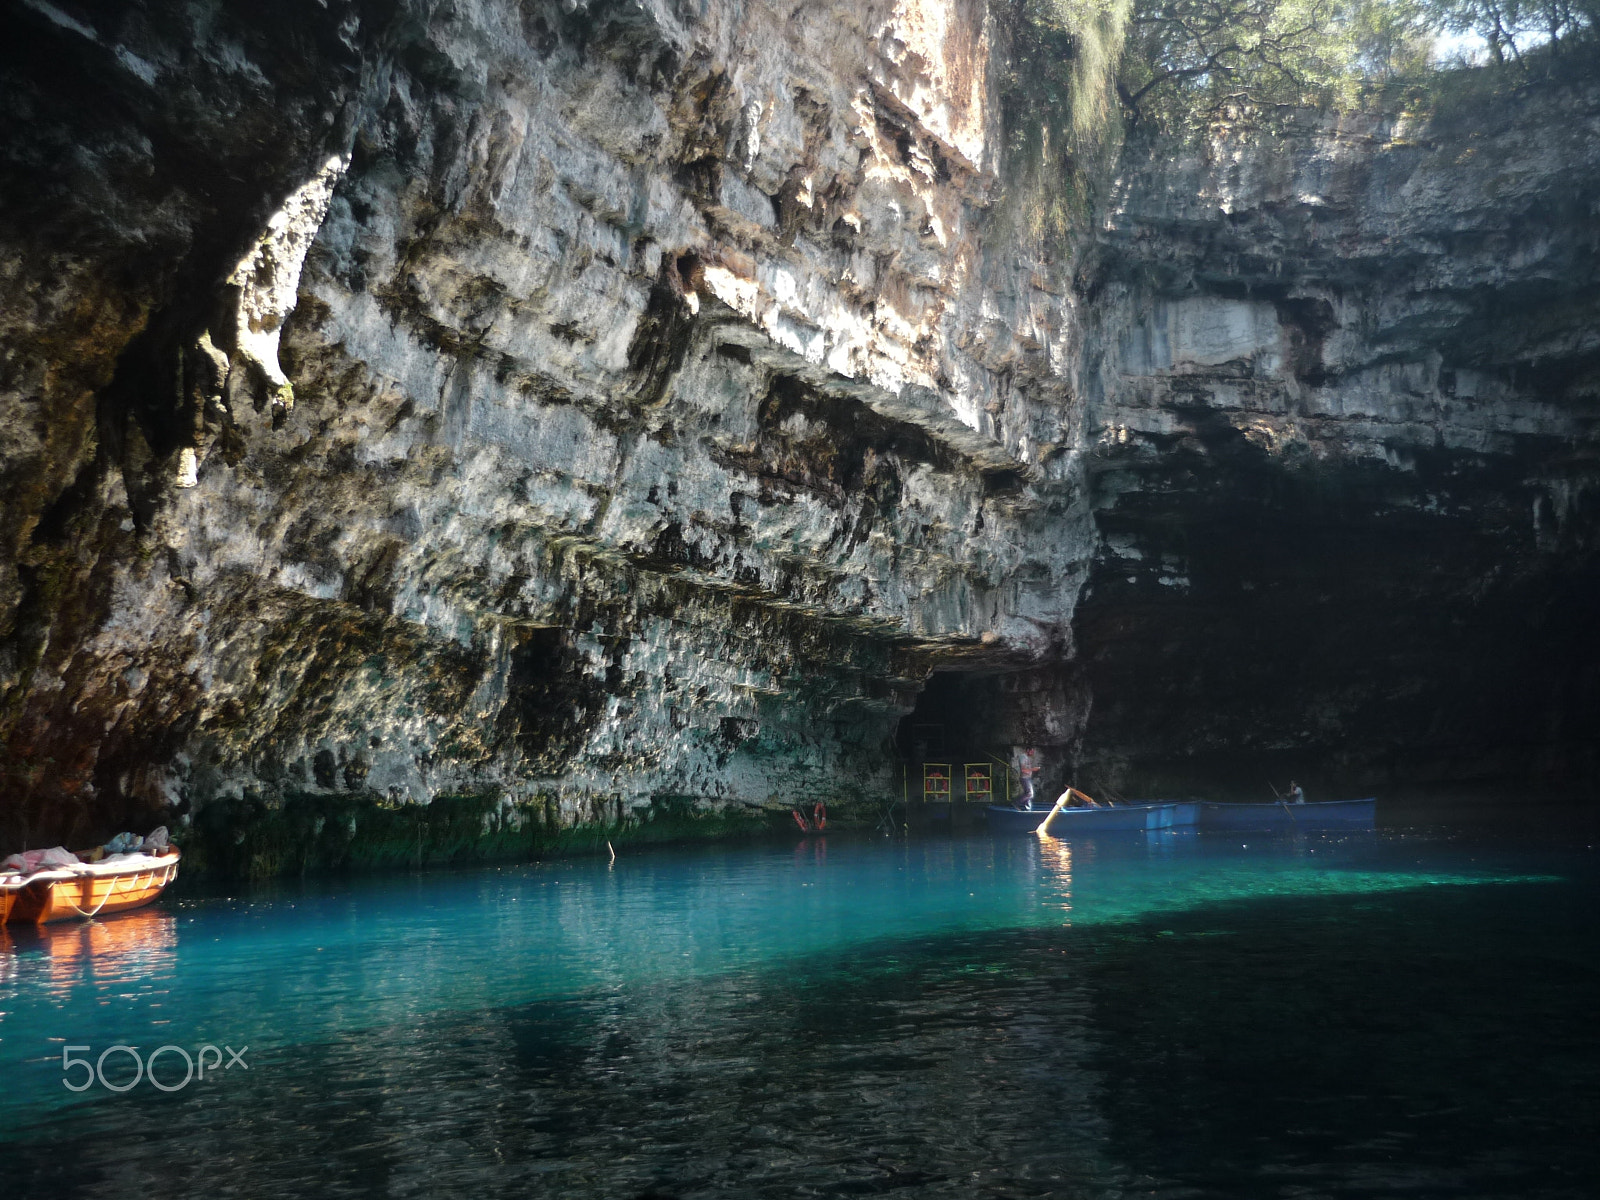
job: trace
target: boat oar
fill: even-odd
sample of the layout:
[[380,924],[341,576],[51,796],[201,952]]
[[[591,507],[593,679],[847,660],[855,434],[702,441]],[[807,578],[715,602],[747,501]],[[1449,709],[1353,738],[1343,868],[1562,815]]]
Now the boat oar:
[[1055,815],[1065,807],[1068,799],[1072,793],[1072,789],[1068,788],[1058,799],[1054,806],[1034,831],[1036,835],[1044,836],[1046,828]]
[[1277,800],[1278,804],[1282,807],[1291,820],[1291,823],[1297,827],[1298,823],[1290,807],[1286,796],[1279,793],[1275,786],[1271,784],[1269,779],[1269,786]]
[[1097,808],[1105,807],[1082,791],[1069,785],[1058,799],[1055,805],[1036,829],[1036,834],[1044,834],[1046,827],[1056,814],[1064,808],[1071,797],[1078,796],[1087,803],[1090,807]]

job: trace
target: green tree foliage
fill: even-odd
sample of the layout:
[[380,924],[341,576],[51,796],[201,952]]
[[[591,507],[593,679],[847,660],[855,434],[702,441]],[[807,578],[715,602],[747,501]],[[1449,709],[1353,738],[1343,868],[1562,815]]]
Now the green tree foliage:
[[1453,33],[1473,33],[1481,37],[1494,64],[1525,63],[1529,54],[1541,54],[1552,61],[1592,37],[1600,25],[1600,3],[1595,0],[1439,0],[1431,14],[1440,28]]
[[1429,0],[1364,0],[1360,3],[1347,4],[1341,15],[1347,31],[1347,75],[1379,82],[1415,77],[1430,69],[1435,48],[1436,6]]
[[[1483,98],[1523,86],[1538,77],[1600,79],[1600,0],[994,0],[1012,50],[1010,75],[1003,89],[1009,183],[1002,221],[1052,241],[1070,237],[1094,207],[1096,182],[1131,129],[1192,136],[1217,127],[1281,127],[1321,112],[1375,102],[1436,108],[1447,92]],[[1465,70],[1464,59],[1483,64]]]
[[1158,123],[1269,120],[1276,111],[1348,105],[1374,85],[1400,79],[1420,80],[1443,65],[1437,50],[1442,35],[1449,35],[1469,53],[1480,45],[1493,66],[1548,71],[1575,48],[1592,51],[1600,19],[1600,0],[1133,0],[1117,90],[1129,118]]
[[1297,105],[1319,96],[1342,81],[1349,53],[1348,38],[1333,20],[1336,0],[1138,0],[1129,19],[1128,50],[1116,86],[1124,107],[1133,117],[1170,117],[1192,111],[1211,116]]
[[1009,182],[1007,217],[1033,235],[1052,237],[1070,232],[1092,205],[1091,185],[1096,165],[1113,152],[1122,128],[1122,115],[1114,84],[1123,59],[1123,39],[1133,0],[1016,0],[996,12],[1005,23],[1012,50],[1010,71],[1003,88]]

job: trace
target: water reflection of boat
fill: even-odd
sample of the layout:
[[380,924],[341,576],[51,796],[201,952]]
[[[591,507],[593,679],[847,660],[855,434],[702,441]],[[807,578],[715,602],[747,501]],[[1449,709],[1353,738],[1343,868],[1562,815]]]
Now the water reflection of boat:
[[990,831],[1004,833],[1041,832],[1057,838],[1092,832],[1165,829],[1191,826],[1195,823],[1197,805],[1192,802],[1165,801],[1094,808],[1058,807],[1052,810],[1021,810],[999,806],[988,806],[987,815]]
[[151,981],[173,973],[178,936],[178,920],[173,913],[157,906],[122,913],[113,920],[61,921],[46,925],[12,925],[0,928],[0,950],[12,952],[0,955],[0,983],[25,960],[35,980],[44,980],[57,997],[65,1001],[90,978],[104,985],[147,987]]
[[1198,828],[1247,831],[1293,830],[1372,829],[1375,823],[1375,798],[1297,804],[1289,802],[1241,803],[1205,802],[1199,803]]
[[57,967],[68,967],[87,961],[105,962],[109,956],[138,955],[141,961],[169,953],[176,945],[176,920],[170,912],[147,908],[127,914],[119,920],[106,922],[94,921],[63,923],[29,932],[17,931],[28,947],[42,950]]
[[9,878],[0,877],[0,896],[4,896],[4,920],[11,924],[38,924],[111,915],[143,907],[156,899],[177,874],[180,855],[175,848],[163,855],[128,855],[97,863],[80,863]]

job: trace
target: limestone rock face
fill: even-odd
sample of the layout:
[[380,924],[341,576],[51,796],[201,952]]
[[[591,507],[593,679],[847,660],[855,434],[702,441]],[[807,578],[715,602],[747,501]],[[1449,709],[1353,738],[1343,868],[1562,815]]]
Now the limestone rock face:
[[1600,497],[1600,222],[1600,91],[1555,91],[1430,122],[1367,118],[1325,123],[1304,137],[1211,146],[1181,158],[1127,156],[1093,267],[1092,331],[1085,334],[1085,449],[1101,547],[1075,617],[1095,706],[1084,733],[1083,769],[1160,788],[1213,777],[1261,793],[1267,778],[1312,771],[1330,787],[1495,779],[1583,784],[1594,777],[1596,715],[1596,515]]
[[885,0],[826,5],[508,0],[69,6],[29,0],[8,21],[0,105],[14,136],[0,150],[0,428],[4,433],[0,654],[8,837],[64,836],[225,797],[359,792],[404,802],[475,790],[543,800],[559,821],[618,821],[666,796],[713,808],[874,799],[898,788],[896,728],[924,697],[976,748],[1039,741],[1054,774],[1073,766],[1128,785],[1277,758],[1373,777],[1410,738],[1440,778],[1465,730],[1485,754],[1460,770],[1570,769],[1598,655],[1582,602],[1593,581],[1596,131],[1592,97],[1544,98],[1490,130],[1329,125],[1285,143],[1219,144],[1192,158],[1127,154],[1106,220],[1062,253],[1020,236],[1004,213],[999,28],[981,0]]
[[[106,227],[97,241],[54,228],[35,204],[6,236],[14,294],[60,293],[59,312],[38,306],[7,333],[37,364],[14,373],[8,430],[46,430],[66,411],[82,426],[69,452],[18,444],[10,454],[33,481],[11,508],[12,761],[58,763],[49,779],[29,780],[39,820],[66,796],[142,802],[357,788],[401,800],[483,788],[559,797],[565,819],[612,819],[663,794],[760,805],[877,795],[897,781],[887,739],[936,661],[1030,665],[1064,646],[1093,528],[1080,490],[1039,447],[1071,441],[1072,312],[1048,272],[1014,246],[985,247],[979,234],[997,186],[998,131],[985,6],[965,0],[850,6],[488,3],[330,8],[325,24],[354,58],[274,44],[273,15],[154,7],[147,25],[84,22],[41,4],[22,23],[41,50],[105,68],[135,54],[150,70],[96,85],[114,93],[146,87],[177,109],[280,107],[279,160],[254,161],[220,112],[170,157],[139,128],[159,115],[136,97],[126,127],[66,99],[46,74],[21,72],[8,97],[51,116],[38,141],[79,142],[104,194],[63,196]],[[75,392],[52,395],[55,350],[92,293],[108,262],[156,254],[134,217],[170,225],[163,266],[97,341]],[[247,213],[190,199],[196,170],[255,190]],[[112,210],[130,172],[152,180],[136,214]],[[39,147],[37,173],[71,176]],[[260,88],[236,100],[218,81]],[[189,38],[215,61],[187,62]]]

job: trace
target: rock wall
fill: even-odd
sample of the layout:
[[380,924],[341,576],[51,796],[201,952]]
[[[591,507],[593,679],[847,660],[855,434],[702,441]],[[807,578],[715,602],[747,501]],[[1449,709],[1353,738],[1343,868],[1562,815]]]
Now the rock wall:
[[925,693],[974,745],[1044,742],[1053,768],[1125,785],[1225,776],[1240,761],[1395,777],[1395,755],[1423,746],[1416,774],[1573,769],[1596,703],[1585,598],[1592,581],[1596,126],[1589,98],[1535,98],[1491,130],[1331,126],[1283,144],[1220,145],[1192,158],[1126,155],[1111,212],[1069,252],[1031,243],[1007,220],[998,83],[1004,31],[981,0],[879,0],[852,6],[526,0],[102,5],[26,0],[7,21],[0,108],[16,135],[0,151],[0,428],[5,432],[0,672],[7,840],[71,837],[243,797],[265,805],[355,793],[395,803],[495,792],[558,825],[627,823],[656,812],[763,810],[814,798],[869,806],[895,786],[896,729]]
[[[13,165],[8,183],[25,191],[27,169],[57,185],[6,234],[12,293],[37,296],[59,278],[60,310],[17,311],[7,428],[48,431],[64,411],[80,423],[69,444],[11,448],[32,489],[12,506],[8,747],[27,823],[95,822],[120,806],[359,789],[398,801],[490,788],[559,800],[563,820],[615,820],[665,795],[756,805],[877,797],[892,781],[889,735],[935,663],[1023,666],[1064,645],[1092,528],[1082,493],[1039,448],[1071,440],[1072,317],[1049,273],[1015,247],[981,242],[998,166],[989,22],[982,4],[954,0],[852,7],[508,3],[333,7],[320,17],[334,46],[274,40],[287,14],[152,6],[142,24],[33,4],[7,96],[14,110],[42,113],[32,162]],[[128,277],[158,254],[162,271],[100,285],[124,323],[94,332],[75,381],[58,381],[60,343],[113,263]],[[62,94],[44,56],[91,60],[118,106]],[[145,88],[172,110],[179,153],[144,134],[158,118]],[[194,197],[196,163],[251,198]],[[116,207],[130,175],[144,181],[137,215]],[[80,166],[51,158],[51,142],[79,146]]]
[[1141,790],[1226,785],[1255,796],[1295,774],[1320,793],[1474,781],[1594,793],[1597,724],[1596,519],[1600,512],[1600,222],[1600,93],[1590,88],[1542,90],[1429,118],[1344,119],[1297,137],[1214,144],[1178,159],[1130,154],[1088,278],[1090,409],[1084,437],[1101,544],[1076,620],[1094,705],[1084,737],[1083,770]]

